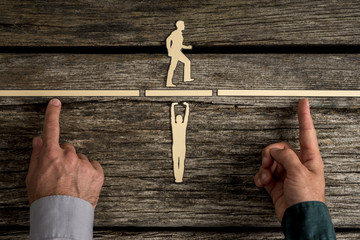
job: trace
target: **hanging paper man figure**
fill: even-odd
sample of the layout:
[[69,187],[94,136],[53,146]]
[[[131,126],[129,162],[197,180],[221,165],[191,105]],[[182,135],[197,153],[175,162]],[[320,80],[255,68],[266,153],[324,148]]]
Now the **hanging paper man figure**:
[[168,71],[166,86],[169,87],[175,87],[177,86],[173,84],[172,80],[175,69],[177,65],[178,61],[184,63],[184,82],[192,81],[195,79],[191,79],[191,63],[189,59],[183,54],[181,50],[184,49],[192,49],[192,46],[190,45],[187,46],[183,45],[183,37],[182,32],[185,28],[184,22],[180,20],[175,23],[177,24],[176,25],[177,29],[172,32],[168,37],[166,40],[166,45],[168,52],[168,56],[172,58],[171,59],[170,65]]
[[173,166],[175,181],[177,183],[183,182],[184,168],[184,164],[186,152],[186,131],[188,122],[189,112],[189,103],[183,102],[186,108],[184,118],[180,114],[175,116],[175,105],[178,105],[178,103],[172,103],[171,108],[171,115],[172,137],[172,150]]

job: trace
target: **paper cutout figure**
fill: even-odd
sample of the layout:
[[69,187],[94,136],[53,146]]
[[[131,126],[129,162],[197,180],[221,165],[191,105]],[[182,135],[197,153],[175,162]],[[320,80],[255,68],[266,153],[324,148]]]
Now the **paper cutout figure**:
[[177,86],[172,83],[173,74],[177,65],[178,61],[182,62],[184,65],[184,82],[192,81],[195,79],[191,79],[191,61],[183,54],[181,50],[184,49],[192,49],[192,46],[190,45],[187,46],[183,45],[183,37],[182,32],[185,28],[184,22],[180,20],[175,23],[177,24],[176,25],[177,29],[172,32],[171,33],[167,38],[166,41],[166,45],[168,52],[168,56],[171,57],[171,60],[168,71],[167,78],[166,86],[169,87],[175,87]]
[[186,106],[184,118],[180,114],[175,116],[175,105],[178,105],[178,103],[172,103],[171,108],[171,115],[172,137],[172,150],[173,168],[175,180],[175,183],[182,183],[183,181],[184,170],[184,166],[186,151],[186,131],[188,122],[189,112],[189,104],[184,101],[185,108]]

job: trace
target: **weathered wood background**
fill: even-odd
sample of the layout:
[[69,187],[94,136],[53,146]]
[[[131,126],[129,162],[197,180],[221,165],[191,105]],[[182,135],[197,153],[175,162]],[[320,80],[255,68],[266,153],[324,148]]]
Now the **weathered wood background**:
[[[61,140],[74,144],[77,150],[102,164],[105,172],[105,182],[96,211],[94,239],[282,239],[281,227],[276,219],[270,198],[253,184],[253,177],[259,167],[261,150],[269,144],[285,140],[298,147],[298,131],[296,109],[299,98],[269,97],[143,97],[144,89],[164,89],[169,59],[165,53],[165,38],[174,28],[175,20],[185,20],[184,42],[206,50],[196,54],[186,53],[192,61],[194,82],[185,84],[181,82],[182,65],[178,65],[173,79],[180,89],[284,89],[359,90],[360,67],[360,3],[332,1],[221,1],[164,1],[157,3],[150,1],[5,1],[0,2],[0,83],[0,89],[141,89],[141,97],[62,97]],[[310,98],[313,117],[325,166],[327,201],[339,239],[360,239],[360,203],[360,98]],[[49,97],[0,97],[0,239],[23,239],[27,237],[29,220],[25,181],[33,137],[41,134],[44,112]],[[191,103],[187,140],[187,154],[183,184],[173,184],[171,152],[170,103],[184,101]],[[281,53],[261,54],[261,47],[256,54],[231,53],[232,47],[255,48],[260,45],[281,48],[316,46],[328,48],[330,54],[307,54]],[[102,48],[110,46],[117,54],[101,54]],[[341,54],[341,46],[358,50],[353,53]],[[94,46],[99,47],[96,54],[91,52]],[[223,46],[227,47],[227,53],[220,53]],[[23,46],[32,53],[23,53]],[[125,47],[133,47],[130,54]],[[6,47],[13,47],[10,54]],[[61,53],[63,46],[67,53]]]

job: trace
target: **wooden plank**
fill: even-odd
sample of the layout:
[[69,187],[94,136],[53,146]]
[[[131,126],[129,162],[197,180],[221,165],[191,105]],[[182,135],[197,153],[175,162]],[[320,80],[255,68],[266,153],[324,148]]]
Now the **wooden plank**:
[[[166,226],[170,227],[189,226],[241,226],[279,226],[275,218],[271,203],[265,192],[256,188],[251,181],[258,167],[261,149],[271,143],[284,140],[297,144],[296,105],[299,98],[259,97],[230,98],[182,97],[161,97],[152,99],[119,97],[82,97],[72,98],[62,97],[63,107],[61,124],[62,130],[62,141],[68,141],[91,159],[98,159],[105,168],[106,178],[95,221],[95,226]],[[120,55],[0,54],[0,89],[14,90],[31,89],[123,89],[164,88],[165,76],[169,62],[165,55]],[[353,55],[228,55],[191,55],[195,81],[185,85],[179,84],[179,89],[227,88],[232,87],[244,89],[327,89],[358,90],[359,68],[359,55]],[[357,158],[359,154],[359,99],[333,98],[312,98],[311,102],[320,144],[326,167],[327,189],[327,199],[336,227],[357,227],[360,215],[357,210],[359,189],[359,164]],[[28,208],[24,183],[31,146],[31,138],[40,134],[44,111],[48,98],[11,98],[1,97],[0,102],[1,115],[0,164],[2,178],[0,182],[0,225],[28,225]],[[171,138],[169,110],[171,102],[183,100],[190,102],[190,117],[188,137],[188,151],[184,185],[172,184],[171,155]],[[182,82],[180,65],[173,80],[177,83]]]
[[273,96],[286,97],[360,97],[360,91],[342,90],[240,90],[233,89],[229,90],[218,90],[217,96],[236,96],[240,97],[247,96],[265,96],[269,97]]
[[181,19],[185,21],[186,27],[184,34],[186,43],[190,43],[196,47],[201,46],[293,45],[305,45],[348,44],[355,45],[360,43],[359,11],[360,3],[356,1],[337,2],[321,1],[312,2],[306,1],[239,1],[235,0],[227,1],[209,0],[205,2],[189,1],[185,3],[172,0],[164,1],[160,4],[154,4],[152,0],[140,1],[97,1],[93,0],[61,1],[18,1],[5,0],[0,2],[0,46],[165,46],[164,40],[173,29],[176,20]]
[[0,96],[3,97],[53,97],[68,96],[66,97],[73,96],[77,97],[86,96],[106,96],[135,97],[140,97],[140,90],[0,90]]
[[213,95],[213,91],[211,90],[173,90],[163,89],[161,90],[145,90],[145,96],[150,97],[175,97],[191,97],[195,96],[202,97],[212,97]]
[[[238,229],[238,231],[227,231],[220,229],[215,229],[218,231],[210,230],[212,229],[199,231],[183,230],[180,227],[179,231],[172,230],[154,231],[151,230],[147,231],[136,231],[138,230],[127,231],[95,230],[93,235],[94,239],[123,239],[127,240],[138,239],[185,239],[226,239],[263,240],[283,240],[284,236],[282,232],[278,230],[260,230],[252,231],[244,229],[245,230]],[[28,238],[28,232],[23,230],[10,230],[5,231],[0,231],[1,239],[5,240],[24,239]],[[350,232],[337,232],[336,235],[338,240],[359,239],[360,235],[359,231],[352,231]]]
[[[213,95],[213,90],[155,90],[147,90],[145,92],[145,97],[206,97],[219,96],[226,97],[224,96],[236,97],[254,96],[267,97],[344,97],[360,97],[360,91],[344,90],[238,90],[234,89],[228,90],[220,90],[214,89],[215,93]],[[113,96],[122,97],[140,97],[140,90],[0,90],[0,97],[63,97],[61,96],[70,97],[82,97],[86,96],[91,97],[115,97]]]
[[[359,80],[360,76],[360,54],[352,54],[327,55],[319,54],[298,54],[294,55],[284,54],[203,54],[199,55],[188,55],[192,62],[192,76],[195,81],[183,83],[183,67],[180,63],[174,73],[173,82],[182,90],[225,89],[256,90],[360,90]],[[165,87],[166,76],[169,63],[169,58],[164,54],[131,54],[121,55],[87,54],[0,54],[0,90],[39,90],[43,89],[52,90],[95,90],[140,89],[170,89]]]
[[[105,101],[92,98],[81,101],[73,101],[73,98],[63,98],[63,108],[61,118],[61,141],[67,141],[73,144],[79,152],[85,153],[89,158],[100,161],[105,171],[105,182],[96,212],[95,226],[174,227],[186,226],[203,227],[279,227],[271,202],[265,191],[254,187],[253,176],[259,168],[261,149],[271,143],[286,140],[297,146],[297,137],[296,100],[285,107],[278,107],[270,98],[266,98],[260,107],[251,107],[239,104],[225,104],[202,101],[190,101],[190,115],[187,139],[187,155],[183,185],[173,183],[171,153],[170,108],[171,101],[163,100],[152,101],[127,99],[114,99]],[[348,107],[334,108],[318,101],[312,112],[325,165],[327,201],[336,227],[356,228],[360,219],[360,214],[358,209],[360,189],[360,164],[358,160],[360,145],[359,98]],[[46,102],[34,104],[35,99],[17,100],[13,103],[13,98],[1,98],[0,128],[2,128],[0,142],[0,167],[1,171],[0,192],[0,225],[28,225],[28,206],[24,181],[26,174],[31,148],[31,137],[40,135]],[[247,100],[257,102],[258,98]],[[347,105],[345,99],[342,104]]]

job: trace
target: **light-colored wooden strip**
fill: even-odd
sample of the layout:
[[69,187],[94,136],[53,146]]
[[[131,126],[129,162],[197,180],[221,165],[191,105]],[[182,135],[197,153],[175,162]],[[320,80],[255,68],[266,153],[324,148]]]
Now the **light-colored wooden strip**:
[[30,97],[28,96],[35,97],[43,97],[68,96],[66,97],[73,96],[118,96],[135,97],[140,96],[140,94],[139,90],[0,90],[0,96],[3,97]]
[[[260,96],[269,97],[342,97],[360,97],[360,91],[342,90],[218,90],[218,96],[224,97],[229,96],[251,96],[256,97]],[[42,97],[63,96],[67,97],[74,96],[85,97],[83,96],[112,97],[116,96],[135,97],[140,97],[140,90],[0,90],[0,97]],[[212,97],[212,90],[145,90],[145,97],[172,97],[176,96],[207,97]]]
[[218,90],[218,96],[257,96],[280,97],[333,97],[360,97],[360,91],[342,90]]
[[153,97],[157,96],[161,97],[178,96],[192,96],[207,97],[211,97],[213,94],[212,90],[146,90],[145,92],[145,96],[149,97]]

